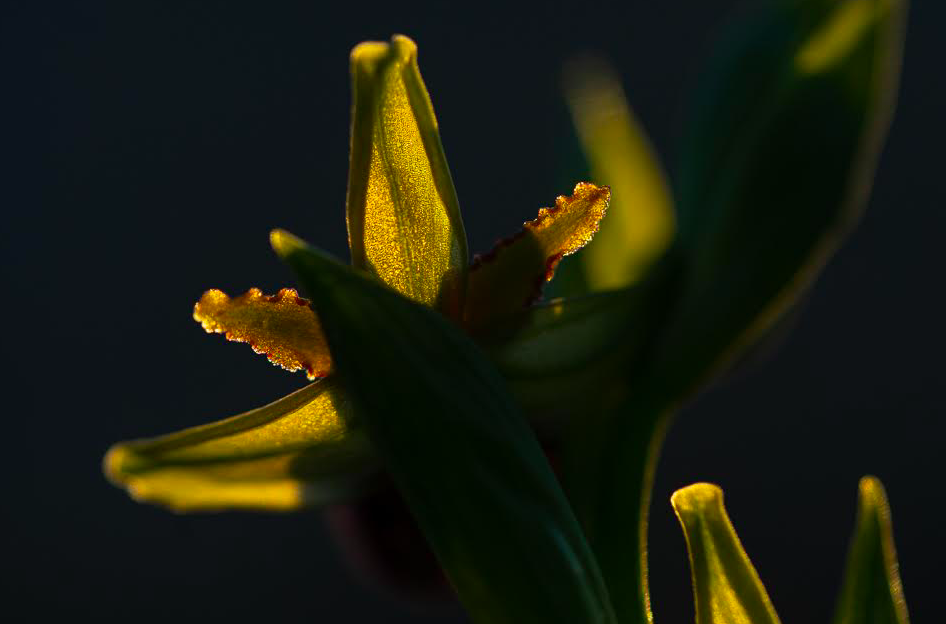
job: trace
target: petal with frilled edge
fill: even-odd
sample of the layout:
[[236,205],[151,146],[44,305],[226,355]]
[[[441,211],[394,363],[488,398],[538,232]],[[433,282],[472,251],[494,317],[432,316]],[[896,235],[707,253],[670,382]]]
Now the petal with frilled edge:
[[559,196],[552,208],[541,208],[537,218],[524,224],[521,232],[500,241],[489,253],[475,258],[470,270],[464,319],[467,326],[476,327],[496,318],[518,312],[539,298],[544,284],[551,279],[560,260],[580,249],[591,240],[607,210],[610,198],[610,188],[587,183],[578,183],[571,196]]
[[305,370],[310,379],[327,376],[331,370],[331,359],[318,319],[305,299],[300,298],[294,289],[281,289],[275,296],[266,296],[258,289],[254,288],[239,297],[231,298],[224,292],[214,289],[205,292],[194,308],[193,318],[199,322],[208,333],[223,333],[228,340],[248,343],[255,352],[263,354],[273,363],[290,371]]

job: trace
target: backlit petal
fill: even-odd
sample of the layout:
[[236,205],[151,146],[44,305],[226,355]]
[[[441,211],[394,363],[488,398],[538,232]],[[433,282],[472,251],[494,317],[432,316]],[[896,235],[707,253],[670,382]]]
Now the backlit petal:
[[516,312],[537,300],[545,283],[553,277],[556,266],[562,258],[577,251],[590,241],[606,211],[610,200],[609,187],[599,187],[589,183],[579,183],[570,197],[558,196],[554,207],[540,209],[537,219],[526,223],[519,233],[498,243],[491,252],[475,258],[470,271],[464,319],[469,326],[475,327],[489,320]]
[[300,298],[294,289],[282,289],[274,296],[267,296],[255,287],[244,294],[232,299],[222,291],[214,289],[207,290],[195,306],[193,316],[208,333],[224,333],[228,340],[248,343],[255,352],[263,354],[273,363],[291,371],[305,370],[310,380],[327,375],[331,369],[331,360],[319,321],[305,299]]
[[407,37],[395,36],[390,43],[368,42],[357,45],[350,54],[354,101],[347,206],[347,221],[353,266],[373,272],[391,287],[408,297],[456,317],[461,311],[468,252],[458,202],[444,154],[432,105],[418,68],[416,45]]
[[283,510],[324,503],[344,496],[361,475],[373,468],[372,451],[362,435],[349,429],[346,420],[351,418],[351,406],[333,379],[329,378],[312,384],[264,407],[214,423],[151,439],[119,443],[110,449],[104,460],[104,471],[113,483],[126,489],[137,500],[161,505],[180,512],[241,508]]

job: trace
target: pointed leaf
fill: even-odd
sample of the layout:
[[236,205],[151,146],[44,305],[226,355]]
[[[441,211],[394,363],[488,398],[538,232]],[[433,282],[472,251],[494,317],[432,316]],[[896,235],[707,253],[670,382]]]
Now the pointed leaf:
[[637,281],[670,243],[674,228],[673,203],[664,173],[645,132],[629,107],[619,79],[613,68],[603,60],[588,58],[572,62],[566,69],[564,79],[566,97],[582,148],[589,163],[592,177],[610,185],[612,195],[606,226],[578,256],[588,289],[593,291],[623,288]]
[[206,291],[195,306],[193,316],[208,333],[224,333],[228,340],[248,343],[256,353],[264,354],[272,363],[291,371],[306,370],[309,379],[326,376],[331,371],[331,359],[317,318],[305,299],[300,298],[294,289],[282,289],[274,296],[266,296],[258,289],[254,288],[242,295],[232,299],[220,290],[213,289]]
[[490,253],[475,258],[470,271],[464,319],[469,326],[475,327],[497,318],[517,312],[538,299],[543,285],[552,278],[556,267],[562,258],[581,249],[598,230],[598,225],[607,210],[610,197],[610,189],[587,183],[578,183],[570,197],[558,196],[554,207],[540,209],[537,219],[524,223],[523,230],[511,237],[500,241]]
[[868,476],[861,479],[859,486],[858,508],[854,534],[850,548],[844,579],[834,620],[834,624],[910,624],[894,547],[889,505],[883,486],[877,478]]
[[418,68],[416,45],[407,37],[395,35],[390,43],[368,42],[357,45],[351,53],[351,68],[354,99],[347,206],[347,221],[353,266],[373,272],[389,285],[411,299],[437,307],[449,315],[460,318],[468,255],[465,235],[456,195],[444,154],[432,105]]
[[351,407],[334,378],[329,378],[312,384],[269,405],[225,420],[152,439],[118,443],[110,449],[104,460],[104,472],[113,483],[128,490],[135,499],[164,506],[179,512],[242,508],[285,510],[320,504],[346,496],[360,476],[374,467],[373,455],[365,437],[350,429],[346,421],[351,419]]
[[670,500],[684,532],[689,554],[694,592],[697,624],[779,624],[779,620],[757,573],[743,549],[723,505],[723,493],[716,485],[698,483],[676,491]]
[[272,238],[273,246],[300,277],[321,318],[339,375],[355,402],[364,425],[473,620],[482,623],[614,622],[596,563],[534,435],[517,410],[497,372],[484,359],[472,342],[440,314],[415,304],[360,273],[331,260],[286,233],[276,231]]
[[702,94],[694,131],[686,138],[679,194],[681,215],[681,248],[687,267],[681,300],[670,320],[663,350],[664,367],[689,391],[697,381],[719,370],[766,332],[811,281],[857,219],[867,197],[877,156],[889,123],[900,64],[905,6],[902,0],[811,0],[785,3],[763,15],[723,60],[718,61]]

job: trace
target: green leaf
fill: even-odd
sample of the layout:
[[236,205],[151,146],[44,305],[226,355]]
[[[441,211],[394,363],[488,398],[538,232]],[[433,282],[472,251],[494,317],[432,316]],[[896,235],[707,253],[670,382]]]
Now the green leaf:
[[364,42],[355,47],[351,54],[353,101],[351,148],[347,203],[347,221],[353,266],[368,270],[409,298],[438,308],[455,319],[461,317],[468,258],[467,243],[457,198],[442,146],[432,105],[417,65],[417,47],[409,38],[396,34],[390,42]]
[[681,393],[689,392],[763,335],[812,280],[860,215],[870,187],[876,160],[890,120],[900,64],[905,3],[898,0],[805,1],[779,3],[728,44],[711,68],[697,105],[694,128],[685,138],[679,188],[681,254],[686,268],[680,300],[668,323],[660,353],[662,374],[675,377]]
[[568,495],[581,520],[606,580],[615,611],[622,622],[645,624],[653,622],[647,575],[647,535],[650,500],[657,459],[669,422],[665,416],[667,408],[656,397],[663,395],[655,388],[635,386],[625,390],[625,400],[617,406],[597,414],[583,414],[570,431],[563,457],[563,478]]
[[372,441],[388,467],[474,622],[615,622],[594,557],[533,434],[517,410],[496,370],[486,362],[470,339],[440,314],[411,302],[360,273],[324,257],[291,235],[276,231],[272,237],[274,249],[295,269],[321,318],[337,370]]
[[850,547],[844,579],[834,620],[834,624],[909,624],[909,620],[894,546],[889,505],[883,486],[877,478],[868,476],[861,479],[859,486],[858,507],[854,533]]
[[104,472],[112,482],[127,489],[135,499],[161,505],[179,512],[205,511],[240,508],[284,511],[310,505],[318,505],[350,496],[362,476],[373,471],[377,464],[365,436],[350,429],[351,406],[341,393],[336,378],[325,378],[264,407],[214,423],[151,439],[118,443],[110,449],[104,460]]
[[671,498],[671,503],[683,529],[690,560],[697,624],[779,624],[779,619],[757,574],[741,544],[724,507],[722,490],[713,484],[698,483],[676,491]]
[[[646,579],[646,520],[653,474],[662,438],[676,409],[771,328],[815,275],[856,220],[867,196],[877,156],[885,135],[895,97],[902,49],[905,3],[898,0],[805,0],[773,3],[728,36],[706,73],[691,129],[684,135],[684,155],[677,188],[679,236],[668,257],[681,264],[679,291],[644,359],[647,365],[630,371],[627,403],[590,423],[572,442],[566,472],[569,492],[595,549],[621,620],[646,622],[651,619]],[[639,489],[627,481],[642,478]]]

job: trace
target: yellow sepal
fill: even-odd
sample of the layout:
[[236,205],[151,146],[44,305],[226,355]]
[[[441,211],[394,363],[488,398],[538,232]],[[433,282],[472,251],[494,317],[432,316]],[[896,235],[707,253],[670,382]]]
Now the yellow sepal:
[[365,42],[352,49],[351,64],[354,103],[352,117],[351,155],[347,199],[347,222],[353,266],[371,271],[391,287],[413,300],[436,307],[449,316],[458,318],[461,311],[468,258],[467,245],[457,198],[444,154],[432,105],[418,68],[416,44],[407,37],[395,35],[390,42]]
[[343,494],[357,478],[373,465],[373,454],[368,443],[359,432],[349,429],[351,407],[333,379],[329,378],[314,383],[267,406],[214,423],[151,439],[118,443],[109,450],[104,460],[104,471],[111,482],[126,489],[133,498],[183,512],[241,508],[284,510],[324,503]]

